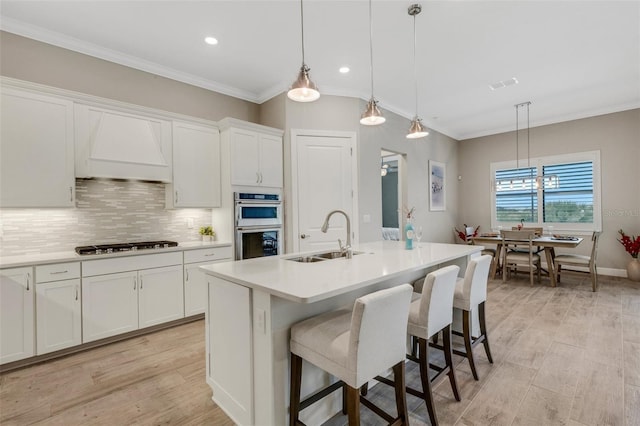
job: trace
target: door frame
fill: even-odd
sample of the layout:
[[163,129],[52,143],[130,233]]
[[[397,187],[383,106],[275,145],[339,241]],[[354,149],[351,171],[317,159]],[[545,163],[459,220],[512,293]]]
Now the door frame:
[[352,211],[351,218],[352,244],[357,244],[359,240],[359,222],[358,199],[359,195],[358,164],[358,152],[357,133],[352,131],[309,130],[299,129],[291,129],[290,133],[291,147],[291,177],[292,235],[293,251],[296,252],[300,251],[299,234],[298,181],[297,157],[298,153],[298,136],[324,137],[341,138],[349,141],[351,150],[352,184]]

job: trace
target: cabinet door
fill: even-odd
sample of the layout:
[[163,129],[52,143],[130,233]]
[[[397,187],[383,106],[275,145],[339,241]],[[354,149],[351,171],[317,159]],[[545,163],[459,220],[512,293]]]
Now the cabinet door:
[[220,139],[218,129],[185,123],[173,122],[173,185],[168,185],[168,189],[172,189],[173,207],[211,208],[220,206]]
[[34,355],[35,338],[34,331],[34,288],[32,268],[14,268],[0,271],[0,364],[20,360]]
[[258,133],[242,129],[230,129],[230,136],[231,168],[231,181],[232,185],[245,185],[254,186],[259,185],[260,177],[259,172],[260,168],[259,159],[259,144]]
[[183,272],[182,265],[177,265],[168,267],[151,269],[139,271],[139,324],[140,328],[146,327],[182,318],[184,317],[183,281]]
[[276,187],[281,188],[283,185],[283,158],[282,138],[277,136],[267,135],[260,135],[260,186]]
[[83,343],[85,343],[138,329],[138,283],[137,272],[125,272],[115,274],[101,275],[82,278],[82,309]]
[[41,283],[36,285],[36,306],[37,318],[36,322],[37,330],[37,354],[39,355],[77,345],[82,344],[81,325],[81,298],[80,279],[72,279],[55,282]]
[[63,99],[5,87],[2,92],[0,115],[0,203],[1,207],[73,207],[75,186],[74,165],[73,102]]

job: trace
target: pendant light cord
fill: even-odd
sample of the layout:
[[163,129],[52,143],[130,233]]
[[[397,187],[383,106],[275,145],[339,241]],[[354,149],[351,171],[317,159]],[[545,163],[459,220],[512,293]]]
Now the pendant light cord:
[[413,48],[414,66],[414,84],[415,92],[414,90],[415,96],[415,116],[418,117],[418,90],[417,75],[416,52],[417,37],[416,36],[416,17],[417,13],[413,14],[414,26],[414,44]]
[[300,6],[301,26],[301,32],[302,52],[302,63],[304,66],[305,62],[305,58],[304,31],[304,27],[303,6],[303,0],[301,0],[300,2]]
[[519,170],[519,127],[518,129],[519,123],[519,109],[520,105],[515,105],[516,111],[516,159],[517,163],[516,164],[516,169]]
[[374,96],[373,69],[373,52],[372,39],[373,35],[372,24],[372,0],[369,0],[369,25],[370,47],[370,67],[371,89],[371,99],[375,99]]

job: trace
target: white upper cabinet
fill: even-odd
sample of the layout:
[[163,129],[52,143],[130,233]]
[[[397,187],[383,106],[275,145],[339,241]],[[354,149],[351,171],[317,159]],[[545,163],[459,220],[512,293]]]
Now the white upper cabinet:
[[76,177],[96,177],[145,180],[171,182],[172,174],[171,121],[149,116],[144,116],[124,110],[109,109],[94,106],[75,104],[76,166]]
[[73,109],[73,103],[66,99],[15,88],[3,86],[0,113],[0,207],[74,207],[75,203]]
[[283,184],[283,163],[282,132],[283,131],[230,118],[224,118],[219,124],[223,140],[229,144],[231,184],[235,185],[265,187],[282,188]]
[[211,208],[220,206],[220,194],[221,190],[220,175],[220,137],[218,128],[189,123],[173,121],[173,183],[167,186],[167,207]]

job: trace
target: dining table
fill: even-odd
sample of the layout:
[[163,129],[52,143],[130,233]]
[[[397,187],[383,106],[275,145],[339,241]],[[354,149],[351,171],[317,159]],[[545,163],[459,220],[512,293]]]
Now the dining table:
[[[556,287],[556,269],[554,264],[555,254],[555,248],[559,248],[572,249],[576,247],[583,241],[582,237],[567,236],[561,235],[545,235],[539,236],[532,240],[532,244],[544,251],[546,259],[548,272],[552,287]],[[471,237],[474,245],[496,245],[496,254],[498,261],[501,259],[503,243],[502,237],[497,234],[481,234]]]

